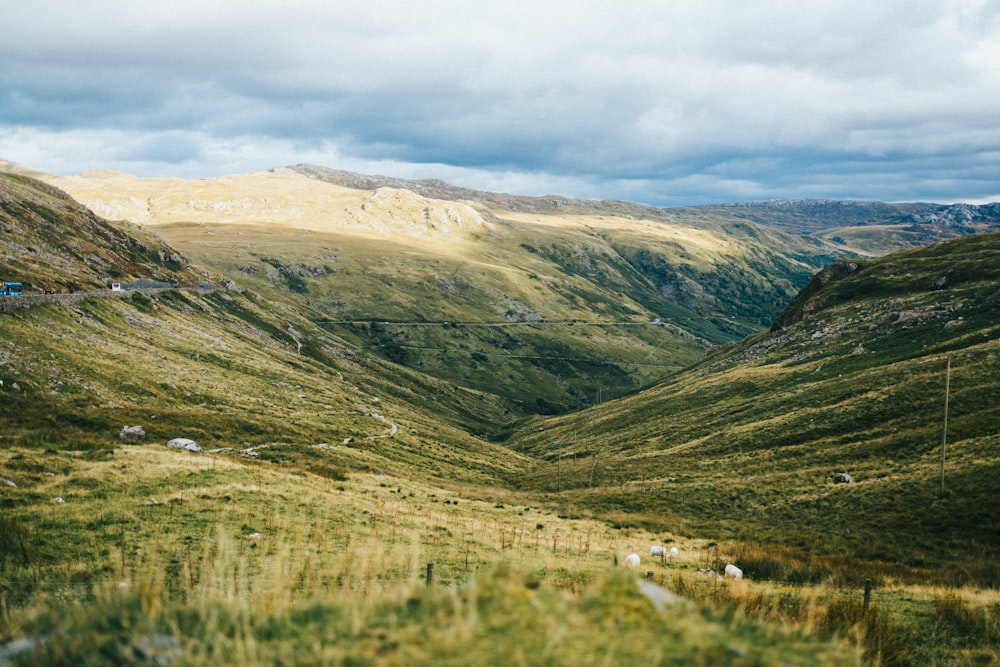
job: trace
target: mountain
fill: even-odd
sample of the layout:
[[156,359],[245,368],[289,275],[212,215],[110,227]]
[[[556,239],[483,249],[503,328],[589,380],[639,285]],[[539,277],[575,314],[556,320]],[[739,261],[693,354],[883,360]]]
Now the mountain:
[[[559,493],[562,502],[646,525],[745,540],[777,541],[812,553],[906,562],[916,567],[944,564],[987,554],[996,559],[1000,528],[992,509],[1000,505],[997,487],[1000,405],[1000,233],[967,236],[866,261],[844,259],[819,272],[769,330],[713,352],[698,364],[645,391],[565,417],[533,420],[516,433],[508,444],[542,462],[523,481],[526,488]],[[835,484],[835,473],[851,474],[856,483]]]
[[747,220],[797,233],[816,235],[825,241],[863,254],[880,255],[897,250],[931,243],[965,234],[1000,231],[1000,203],[978,204],[890,203],[863,201],[806,199],[802,200],[781,200],[735,203],[722,206],[698,207],[703,211]]
[[[619,214],[511,212],[470,200],[431,199],[409,189],[348,189],[288,169],[205,181],[147,180],[103,171],[67,180],[90,201],[87,208],[26,172],[0,178],[3,270],[34,288],[57,281],[69,293],[4,298],[0,325],[0,596],[11,611],[0,624],[0,655],[10,664],[78,664],[98,655],[115,662],[262,662],[466,663],[471,640],[486,664],[511,664],[533,654],[560,663],[614,655],[635,663],[679,656],[698,664],[985,664],[996,660],[998,409],[1000,405],[1000,234],[972,234],[872,259],[847,255],[811,270],[830,245],[752,222],[692,212],[667,219]],[[571,404],[566,397],[603,387],[608,357],[646,370],[595,396],[599,405],[558,416],[542,414]],[[117,292],[98,288],[109,274],[123,281],[174,279],[174,288]],[[201,454],[163,448],[172,437],[197,440]],[[649,559],[649,544],[678,546],[678,557]],[[744,570],[741,582],[712,576],[729,562]],[[441,344],[431,365],[415,342]],[[622,565],[632,553],[643,555],[639,573]],[[98,209],[140,222],[100,219]]]
[[[85,303],[78,313],[42,309],[30,318],[5,318],[11,350],[4,380],[23,386],[12,400],[30,423],[109,428],[125,418],[138,420],[154,407],[198,436],[269,443],[293,422],[300,437],[320,441],[372,437],[373,413],[409,435],[387,440],[395,446],[343,452],[345,467],[417,466],[429,473],[518,480],[523,489],[551,493],[603,515],[619,512],[661,528],[675,520],[707,534],[733,538],[764,534],[780,515],[782,539],[821,551],[881,554],[885,535],[953,535],[953,550],[980,544],[996,527],[981,511],[995,499],[981,481],[996,465],[986,451],[995,436],[996,385],[997,234],[975,234],[870,260],[845,258],[812,275],[764,329],[767,308],[752,311],[754,275],[777,296],[793,287],[763,271],[805,271],[808,264],[771,250],[783,236],[763,227],[746,226],[747,242],[713,231],[730,223],[706,218],[699,230],[656,220],[625,220],[608,216],[518,217],[466,201],[461,208],[405,190],[356,191],[283,170],[218,180],[153,182],[107,173],[73,178],[104,193],[117,182],[117,194],[94,205],[127,202],[147,210],[146,223],[229,289],[208,295],[180,290],[156,299]],[[53,190],[10,176],[5,209],[27,210],[44,192],[73,234],[43,234],[64,244],[50,266],[77,263],[76,275],[97,274],[106,263],[98,251],[80,258],[76,240],[115,229]],[[957,456],[944,498],[936,496],[944,362],[953,360],[951,435]],[[156,363],[111,370],[101,383],[85,379],[93,344],[126,356],[134,346],[149,350]],[[700,277],[701,301],[664,288],[686,268]],[[915,501],[935,507],[919,531],[902,520]],[[600,406],[561,417],[523,419],[574,405],[601,402]],[[54,332],[86,344],[35,349]],[[830,485],[831,475],[844,468],[861,481],[850,488]],[[893,546],[893,556],[924,561],[915,542]],[[411,446],[428,438],[449,442],[450,455]],[[848,533],[833,525],[848,516],[866,519]],[[884,508],[884,520],[866,516],[862,507]],[[72,331],[88,324],[98,328],[85,337]],[[99,406],[114,404],[119,414],[104,414]],[[725,285],[746,290],[726,298]],[[470,467],[469,451],[485,456]],[[109,245],[131,244],[111,235]],[[9,245],[8,257],[26,252]],[[741,326],[728,318],[742,312]]]
[[766,327],[816,271],[843,254],[831,245],[753,223],[703,215],[681,219],[649,207],[487,194],[454,188],[438,182],[402,182],[302,166],[213,179],[142,179],[106,171],[47,179],[110,220],[129,221],[155,231],[186,256],[236,286],[248,288],[276,302],[294,301],[317,324],[365,349],[378,351],[385,359],[463,387],[504,397],[525,414],[562,412],[633,391],[695,361],[712,346],[736,340]]

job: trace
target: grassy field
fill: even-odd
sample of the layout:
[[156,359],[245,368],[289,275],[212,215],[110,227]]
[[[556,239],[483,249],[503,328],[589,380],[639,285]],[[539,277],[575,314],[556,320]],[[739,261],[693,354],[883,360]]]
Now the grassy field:
[[[226,454],[194,454],[151,444],[120,445],[98,457],[50,443],[46,449],[4,448],[3,470],[19,471],[17,489],[3,488],[0,654],[13,664],[209,664],[491,664],[634,664],[642,660],[656,664],[942,664],[947,656],[965,663],[994,661],[999,629],[996,589],[936,587],[899,580],[871,570],[860,573],[837,558],[795,563],[802,554],[737,543],[725,544],[568,517],[519,495],[490,487],[445,487],[387,475],[354,473],[332,476]],[[726,582],[698,573],[731,561],[756,574],[771,567],[771,575]],[[676,545],[680,555],[670,560],[646,557],[650,544]],[[867,608],[857,575],[881,576]],[[780,584],[794,570],[822,573],[808,581]],[[623,566],[626,553],[642,553],[643,564],[634,571]],[[680,594],[683,602],[664,598],[665,589]]]

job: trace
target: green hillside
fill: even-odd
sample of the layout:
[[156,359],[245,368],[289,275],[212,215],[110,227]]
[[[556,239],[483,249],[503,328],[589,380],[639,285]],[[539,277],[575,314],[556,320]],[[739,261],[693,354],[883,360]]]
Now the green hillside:
[[[576,414],[531,422],[510,440],[513,448],[545,461],[523,479],[525,487],[555,493],[560,502],[601,514],[616,513],[623,521],[721,538],[774,542],[812,553],[879,560],[921,567],[947,567],[952,578],[995,585],[1000,529],[994,510],[999,505],[997,448],[1000,432],[1000,234],[982,234],[897,253],[878,260],[840,262],[818,274],[769,331],[718,351],[666,382],[629,397]],[[942,451],[948,360],[950,364],[949,411],[942,494]],[[837,472],[848,472],[856,481],[850,484],[834,484]]]

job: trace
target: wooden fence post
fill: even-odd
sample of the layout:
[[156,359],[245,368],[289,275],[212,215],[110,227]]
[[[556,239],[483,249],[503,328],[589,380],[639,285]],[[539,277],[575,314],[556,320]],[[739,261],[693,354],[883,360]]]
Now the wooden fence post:
[[429,586],[433,584],[434,568],[434,564],[435,563],[431,562],[427,564],[426,571],[426,585]]

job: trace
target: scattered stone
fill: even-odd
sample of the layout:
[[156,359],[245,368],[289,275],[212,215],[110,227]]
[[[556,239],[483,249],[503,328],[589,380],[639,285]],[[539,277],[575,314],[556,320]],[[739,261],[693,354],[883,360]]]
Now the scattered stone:
[[127,442],[139,442],[144,440],[146,434],[144,430],[141,426],[138,425],[134,426],[123,426],[119,434],[120,439]]
[[834,483],[852,483],[856,480],[849,474],[845,472],[834,473],[833,479]]
[[144,505],[148,506],[157,505],[160,503],[154,498],[156,497],[150,497],[150,499],[145,502]]
[[255,532],[248,535],[247,534],[247,539],[256,540],[260,539],[263,535],[259,532]]
[[15,483],[13,481],[6,479],[0,478],[0,486],[5,486],[13,488],[17,488]]
[[56,504],[64,504],[65,500],[61,497],[56,497],[54,498],[53,498],[52,502]]
[[203,452],[202,448],[193,440],[186,438],[174,438],[166,443],[167,448],[183,450],[193,452]]

